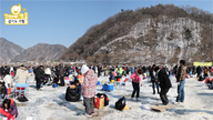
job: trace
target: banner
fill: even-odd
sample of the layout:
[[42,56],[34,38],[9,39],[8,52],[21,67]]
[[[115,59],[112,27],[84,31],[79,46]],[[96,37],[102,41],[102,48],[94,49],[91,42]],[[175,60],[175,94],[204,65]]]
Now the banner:
[[209,66],[212,66],[212,62],[194,62],[193,65],[196,66],[207,66],[205,67]]

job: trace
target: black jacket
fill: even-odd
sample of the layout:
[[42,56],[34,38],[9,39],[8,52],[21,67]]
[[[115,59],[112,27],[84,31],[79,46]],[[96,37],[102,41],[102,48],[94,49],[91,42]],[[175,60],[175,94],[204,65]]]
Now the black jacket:
[[172,87],[171,81],[170,80],[165,70],[160,70],[158,74],[158,79],[160,83],[160,87],[166,89],[168,89]]
[[150,71],[151,82],[152,81],[153,81],[157,80],[156,73],[154,76],[154,73],[152,72],[154,72],[152,68]]
[[76,102],[80,100],[81,93],[80,95],[79,92],[77,89],[78,88],[72,89],[69,87],[68,87],[66,92],[65,99],[70,102]]
[[198,68],[197,66],[197,73],[200,74],[201,74],[202,70],[203,69],[199,66]]
[[35,70],[34,71],[34,72],[36,76],[35,75],[36,80],[41,79],[43,79],[44,71],[39,67]]

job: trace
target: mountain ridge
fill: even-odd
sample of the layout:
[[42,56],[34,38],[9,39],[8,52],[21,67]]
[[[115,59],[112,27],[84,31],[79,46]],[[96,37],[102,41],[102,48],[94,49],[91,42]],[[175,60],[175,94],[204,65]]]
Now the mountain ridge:
[[83,59],[92,64],[92,63],[117,64],[151,64],[155,63],[164,65],[167,64],[176,64],[181,59],[186,59],[187,63],[191,63],[194,61],[213,61],[213,56],[212,58],[213,50],[211,40],[213,29],[213,15],[209,13],[199,9],[192,7],[182,7],[182,8],[169,4],[165,5],[159,4],[159,5],[138,9],[134,11],[130,10],[123,11],[110,17],[100,24],[93,26],[81,37],[74,43],[70,46],[61,58],[61,59],[66,60],[79,60]]
[[24,51],[19,55],[15,57],[12,61],[16,62],[27,61],[46,61],[59,60],[59,59],[63,53],[67,48],[65,46],[58,44],[51,44],[43,43],[39,43],[29,48]]
[[[4,38],[0,38],[0,52],[1,50],[0,59],[0,63],[3,63],[11,61],[12,62],[16,62],[33,61],[43,61],[59,60],[60,57],[67,48],[64,46],[60,44],[53,44],[43,43],[39,43],[33,46],[26,49],[23,48],[16,44],[11,41],[8,40]],[[36,56],[38,57],[33,57]]]
[[3,62],[9,61],[15,57],[15,56],[20,54],[20,53],[24,51],[24,49],[20,46],[12,42],[7,40],[8,39],[2,38],[0,38],[0,53],[1,51],[0,58],[0,63]]

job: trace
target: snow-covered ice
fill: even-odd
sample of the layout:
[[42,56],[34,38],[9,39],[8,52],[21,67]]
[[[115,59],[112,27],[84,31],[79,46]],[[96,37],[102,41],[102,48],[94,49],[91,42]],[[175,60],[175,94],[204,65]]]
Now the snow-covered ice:
[[[110,105],[103,109],[96,111],[105,111],[100,117],[94,118],[90,118],[96,120],[209,120],[213,119],[213,91],[209,90],[205,84],[206,83],[196,81],[196,80],[191,78],[186,80],[185,89],[185,100],[183,104],[174,105],[165,112],[157,112],[149,110],[141,109],[142,105],[148,107],[157,104],[161,104],[160,98],[158,94],[153,95],[152,90],[151,83],[148,82],[148,80],[143,80],[143,85],[140,91],[140,97],[141,101],[135,101],[129,100],[132,92],[132,85],[129,81],[126,86],[122,87],[118,87],[112,92],[104,92],[109,96],[110,100]],[[76,116],[77,113],[84,110],[84,107],[81,102],[75,102],[77,103],[69,102],[71,103],[65,102],[65,95],[66,87],[54,88],[50,86],[44,86],[40,92],[35,89],[35,83],[33,83],[33,79],[29,80],[30,87],[28,92],[28,96],[29,102],[23,103],[16,101],[18,107],[19,115],[17,120],[26,120],[32,118],[32,120],[86,120],[87,118],[83,116]],[[121,112],[114,109],[114,105],[117,100],[123,96],[125,96],[127,100],[127,103],[131,109]],[[175,98],[177,94],[177,85],[173,76],[171,79],[173,86],[168,93],[168,97],[171,103],[175,102]],[[102,93],[101,86],[97,86],[96,91],[98,93]],[[103,80],[107,81],[109,77],[102,77],[98,79],[101,81]],[[2,120],[3,116],[0,116],[0,120]]]

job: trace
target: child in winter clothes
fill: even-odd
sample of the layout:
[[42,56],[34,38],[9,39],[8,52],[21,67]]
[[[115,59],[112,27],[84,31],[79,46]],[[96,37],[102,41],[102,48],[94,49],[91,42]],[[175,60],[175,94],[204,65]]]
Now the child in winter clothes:
[[[136,92],[137,92],[137,94],[136,99],[139,100],[140,86],[140,84],[139,84],[141,80],[140,76],[139,75],[143,74],[143,73],[142,69],[138,69],[140,70],[136,70],[135,73],[134,72],[131,76],[133,89],[132,96],[131,97],[133,101],[135,99],[133,99]],[[142,84],[141,85],[142,87]]]
[[0,113],[7,117],[8,119],[6,120],[16,120],[14,119],[18,116],[18,112],[15,101],[14,101],[11,99],[5,99],[1,105],[0,106]]

